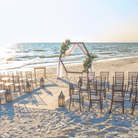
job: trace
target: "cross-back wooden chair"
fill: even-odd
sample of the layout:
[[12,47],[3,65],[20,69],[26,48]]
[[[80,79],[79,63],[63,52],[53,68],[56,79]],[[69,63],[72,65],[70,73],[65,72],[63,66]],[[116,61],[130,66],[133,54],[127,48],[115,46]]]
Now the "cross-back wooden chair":
[[23,76],[23,72],[21,71],[16,71],[16,75],[19,77],[19,81],[22,83],[25,83],[26,82],[26,78],[24,77]]
[[0,85],[1,89],[5,89],[4,86],[4,81],[2,79],[5,75],[5,73],[4,72],[0,72]]
[[138,85],[137,82],[138,76],[132,76],[131,79],[131,84],[130,91],[130,95],[129,102],[131,99],[132,93],[136,93],[136,89],[137,87],[136,86]]
[[85,76],[86,77],[83,76],[81,77],[79,77],[78,87],[80,88],[81,93],[82,93],[86,92],[88,96],[89,99],[89,92],[88,94],[89,90],[89,77]]
[[[128,72],[128,81],[127,92],[129,88],[132,84],[132,77],[138,77],[138,72]],[[134,85],[134,80],[133,83]]]
[[21,81],[19,75],[14,75],[14,90],[15,92],[17,87],[20,93],[21,96],[21,88],[23,88],[25,92],[25,84],[22,82]]
[[[106,98],[106,88],[105,88],[105,81],[106,81],[106,77],[105,76],[96,76],[95,79],[96,80],[96,85],[98,86],[99,85],[100,87],[95,88],[97,89],[97,91],[101,91],[101,93],[103,93],[104,96],[104,99]],[[102,87],[100,88],[100,87]],[[98,90],[99,89],[99,90]]]
[[121,84],[113,84],[112,87],[112,91],[111,106],[109,112],[110,115],[112,109],[112,105],[115,103],[119,103],[122,104],[122,111],[124,115],[124,100],[126,87],[122,82],[122,86]]
[[4,88],[4,83],[1,79],[2,76],[0,76],[0,104],[1,102],[1,98],[2,96],[6,97],[4,95],[6,91]]
[[101,112],[102,112],[103,100],[103,98],[101,94],[102,92],[102,86],[103,85],[99,84],[100,83],[96,81],[94,84],[94,87],[96,88],[92,89],[91,88],[89,89],[90,93],[89,91],[90,97],[89,108],[89,112],[91,107],[92,109],[92,104],[95,103],[97,103],[97,101],[100,105]]
[[108,87],[108,92],[109,90],[109,83],[110,85],[109,78],[109,72],[100,72],[100,76],[102,77],[106,77],[106,79],[105,83]]
[[33,84],[32,85],[33,87],[34,81],[36,86],[37,86],[37,83],[35,78],[33,78],[33,76],[32,71],[25,71],[26,77],[26,81],[27,81]]
[[135,88],[135,95],[132,100],[132,114],[131,112],[132,116],[135,108],[135,105],[138,105],[138,78],[136,78],[136,85],[134,86]]
[[77,87],[77,84],[75,84],[71,83],[70,85],[69,83],[69,92],[70,98],[69,111],[71,107],[71,104],[72,102],[74,107],[74,102],[78,102],[79,104],[80,112],[81,110],[81,104],[83,107],[84,100],[84,96],[83,98],[81,91],[80,92],[80,88]]
[[4,85],[5,87],[9,89],[10,92],[12,86],[13,87],[14,87],[15,90],[14,84],[14,80],[13,71],[9,71],[8,70],[7,75],[6,74],[4,78],[3,78],[5,82]]

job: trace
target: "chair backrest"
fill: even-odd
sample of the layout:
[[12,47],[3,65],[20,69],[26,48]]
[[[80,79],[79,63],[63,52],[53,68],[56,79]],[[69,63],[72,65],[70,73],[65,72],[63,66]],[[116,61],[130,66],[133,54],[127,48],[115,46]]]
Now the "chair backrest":
[[[137,91],[138,86],[137,88],[138,85],[138,76],[136,77],[137,76],[133,76],[132,75],[131,80],[132,84],[131,82],[132,85],[131,86],[133,91],[134,90],[136,93]],[[133,89],[133,88],[134,88],[135,89]]]
[[22,71],[16,71],[16,75],[20,77],[20,78],[24,77],[22,75]]
[[117,84],[124,85],[124,76],[115,76],[117,77],[113,77],[113,84]]
[[[69,96],[73,95],[74,94],[80,95],[80,88],[78,88],[77,84],[71,83],[69,85]],[[79,90],[77,92],[77,94],[75,90]]]
[[95,83],[93,85],[94,89],[92,88],[90,88],[90,97],[91,99],[91,95],[99,95],[101,100],[101,95],[102,89],[101,84],[98,83],[100,82],[95,81]]
[[136,84],[135,86],[136,90],[135,95],[135,102],[137,102],[138,103],[138,77],[137,79],[137,83],[136,81],[137,86]]
[[102,77],[106,77],[106,80],[109,80],[109,72],[100,72],[100,76]]
[[7,73],[7,77],[9,77],[9,82],[15,83],[14,82],[14,76],[13,71],[8,71]]
[[105,76],[97,76],[95,77],[96,79],[95,78],[97,85],[100,84],[102,86],[105,84],[106,78]]
[[119,85],[121,84],[113,84],[112,87],[112,97],[115,96],[120,96],[124,98],[125,94],[126,86],[123,84]]
[[32,71],[25,71],[26,77],[26,79],[32,79]]
[[138,72],[128,72],[128,80],[131,81],[132,79],[132,77],[138,77]]
[[124,77],[124,72],[115,72],[115,77]]
[[2,78],[5,77],[5,73],[4,72],[0,72],[0,82]]

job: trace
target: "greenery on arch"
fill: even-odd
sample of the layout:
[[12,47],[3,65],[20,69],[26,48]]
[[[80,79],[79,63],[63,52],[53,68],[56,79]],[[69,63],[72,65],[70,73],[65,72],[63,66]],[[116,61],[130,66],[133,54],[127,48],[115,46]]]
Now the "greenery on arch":
[[61,57],[64,53],[65,55],[65,53],[69,48],[70,43],[71,43],[69,39],[68,39],[64,41],[66,42],[65,43],[63,42],[61,46],[61,51],[60,49]]
[[88,56],[83,62],[83,72],[88,74],[89,73],[89,69],[90,69],[94,59],[98,57],[92,53],[89,54],[88,52],[87,56]]

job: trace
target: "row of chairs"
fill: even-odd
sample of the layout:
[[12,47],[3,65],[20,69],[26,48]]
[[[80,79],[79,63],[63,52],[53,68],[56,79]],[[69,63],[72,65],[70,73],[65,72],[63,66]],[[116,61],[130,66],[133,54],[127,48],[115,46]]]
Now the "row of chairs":
[[[138,72],[128,72],[127,83],[127,92],[128,90],[132,84],[132,77],[138,76]],[[115,80],[117,81],[121,81],[120,82],[123,80],[124,82],[125,77],[124,76],[124,72],[115,72],[114,78],[119,80]],[[100,72],[100,76],[106,77],[106,82],[105,82],[108,86],[108,92],[109,90],[109,82],[110,84],[109,79],[109,72],[108,71],[106,72],[102,72],[104,71]],[[95,72],[92,73],[88,75],[92,78],[93,78],[94,81],[95,79]]]
[[[75,94],[75,97],[74,94],[74,89],[72,92],[70,87],[72,86],[70,85],[69,84],[70,101],[70,105],[73,100],[73,104],[75,100],[80,102],[83,101],[84,97],[83,98],[82,93],[85,89],[86,90],[88,95],[88,99],[90,100],[89,107],[89,111],[91,106],[92,108],[92,102],[99,102],[100,104],[101,111],[102,113],[102,109],[103,97],[101,96],[102,92],[105,100],[106,94],[106,90],[105,86],[106,84],[109,85],[109,84],[109,80],[105,76],[109,77],[109,73],[107,71],[102,77],[101,73],[100,76],[94,76],[94,79],[90,81],[88,77],[80,77],[79,80],[78,87],[77,85],[75,86],[78,90],[76,91],[80,93],[80,95]],[[122,111],[124,114],[124,98],[126,89],[126,85],[124,85],[124,72],[116,72],[114,77],[113,78],[112,91],[111,106],[109,112],[110,113],[111,113],[112,107],[113,104],[117,102],[122,104]],[[132,92],[134,92],[136,96],[133,99],[133,101],[132,108],[134,112],[135,105],[137,103],[138,99],[137,97],[136,99],[137,93],[137,87],[138,85],[136,84],[138,77],[137,73],[136,72],[130,73],[129,71],[129,76],[128,78],[129,82],[128,82],[130,86],[131,83],[130,94],[130,100],[131,98]],[[80,110],[81,110],[81,106],[80,106]],[[108,85],[108,90],[109,88],[109,86]],[[128,87],[130,87],[129,85]],[[70,106],[69,107],[70,110]],[[131,113],[133,114],[133,112]],[[105,75],[106,73],[106,76]]]
[[9,72],[4,73],[6,72],[0,72],[0,97],[5,94],[7,88],[8,88],[10,92],[12,89],[13,88],[14,93],[17,89],[18,87],[18,91],[20,92],[21,95],[22,88],[25,92],[26,83],[27,81],[31,83],[34,88],[34,83],[35,83],[37,87],[37,83],[36,80],[33,76],[32,71],[25,71],[25,73],[24,75],[22,71],[17,71],[15,72],[11,71],[7,71]]

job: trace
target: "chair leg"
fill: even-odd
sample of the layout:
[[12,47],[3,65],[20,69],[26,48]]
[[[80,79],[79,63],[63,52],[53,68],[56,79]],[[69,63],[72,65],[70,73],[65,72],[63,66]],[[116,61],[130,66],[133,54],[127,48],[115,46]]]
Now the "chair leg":
[[133,102],[132,105],[132,112],[131,114],[132,116],[135,108],[135,102]]
[[108,84],[108,92],[109,90],[109,82]]
[[111,108],[110,106],[109,115],[111,112],[112,108],[112,104],[113,104],[111,100]]
[[131,99],[132,91],[130,91],[130,95],[129,102]]
[[122,111],[124,115],[124,101],[122,104]]
[[80,110],[81,112],[81,99],[79,102]]
[[84,96],[82,99],[82,105],[84,108]]
[[21,96],[21,86],[18,87],[20,94]]
[[89,110],[90,112],[91,101],[90,99],[89,106]]
[[106,88],[104,91],[104,101],[106,97]]
[[70,98],[69,109],[70,110],[71,103],[71,99]]
[[74,100],[72,98],[72,102],[73,100],[72,106],[74,106]]
[[101,114],[102,112],[102,102],[100,100],[100,104]]

